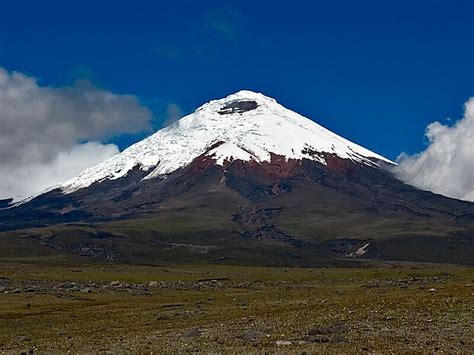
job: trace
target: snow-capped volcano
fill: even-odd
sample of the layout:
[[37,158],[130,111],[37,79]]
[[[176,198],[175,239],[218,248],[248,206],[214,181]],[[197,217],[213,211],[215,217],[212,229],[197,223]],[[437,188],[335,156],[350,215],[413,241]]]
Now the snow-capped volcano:
[[22,242],[17,245],[23,256],[26,241],[69,255],[86,251],[96,258],[129,262],[184,262],[278,265],[326,265],[329,259],[340,263],[343,258],[361,258],[472,264],[474,229],[474,204],[447,198],[414,188],[396,179],[388,170],[379,167],[392,162],[331,132],[312,121],[282,106],[272,99],[254,92],[242,91],[225,98],[207,103],[169,127],[163,129],[104,162],[87,170],[59,187],[13,205],[0,201],[0,231],[17,230]]
[[107,179],[112,180],[125,176],[129,171],[138,166],[141,170],[147,172],[145,179],[166,175],[188,165],[195,159],[204,154],[210,157],[216,165],[224,165],[235,160],[261,162],[269,162],[274,155],[294,160],[311,159],[326,165],[326,157],[330,155],[376,167],[378,161],[393,164],[391,161],[335,134],[314,122],[280,105],[273,99],[251,91],[240,91],[223,99],[211,101],[198,108],[194,113],[184,117],[172,125],[163,129],[135,144],[104,162],[86,170],[76,177],[61,185],[62,192],[69,193],[87,187],[94,183]]

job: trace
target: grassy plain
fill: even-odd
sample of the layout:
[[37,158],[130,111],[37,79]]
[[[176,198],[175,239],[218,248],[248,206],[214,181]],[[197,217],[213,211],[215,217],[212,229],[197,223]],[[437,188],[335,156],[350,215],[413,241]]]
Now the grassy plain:
[[91,262],[84,258],[43,257],[43,258],[0,259],[0,350],[5,353],[26,351],[41,352],[143,352],[284,353],[431,352],[474,352],[474,269],[456,266],[382,263],[370,268],[281,268],[214,265],[176,265],[142,266]]

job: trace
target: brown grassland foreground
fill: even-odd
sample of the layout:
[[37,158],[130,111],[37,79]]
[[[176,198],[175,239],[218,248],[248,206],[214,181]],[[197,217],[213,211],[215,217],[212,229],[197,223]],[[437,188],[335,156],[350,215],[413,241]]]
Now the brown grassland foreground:
[[0,352],[9,353],[33,352],[112,353],[294,353],[298,354],[323,353],[398,352],[421,353],[474,353],[474,269],[466,267],[381,263],[369,268],[276,268],[210,265],[184,265],[140,266],[94,263],[51,258],[45,259],[0,260]]

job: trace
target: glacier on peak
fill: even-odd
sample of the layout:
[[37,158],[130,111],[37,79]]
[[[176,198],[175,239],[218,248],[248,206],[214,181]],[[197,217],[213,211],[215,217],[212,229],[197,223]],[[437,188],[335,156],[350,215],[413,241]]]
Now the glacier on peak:
[[[145,179],[166,175],[189,164],[197,157],[205,153],[215,159],[215,164],[224,165],[226,161],[238,160],[263,162],[270,161],[272,154],[283,156],[287,159],[313,159],[325,164],[324,157],[317,154],[308,154],[308,151],[331,154],[372,166],[379,160],[390,164],[394,164],[389,160],[341,137],[314,122],[278,104],[276,100],[252,91],[243,90],[221,99],[209,101],[190,114],[171,125],[132,145],[120,153],[97,165],[87,169],[77,176],[61,185],[62,192],[69,193],[87,187],[94,183],[109,179],[113,180],[124,176],[137,165],[144,171],[149,172]],[[218,141],[223,143],[212,148]]]

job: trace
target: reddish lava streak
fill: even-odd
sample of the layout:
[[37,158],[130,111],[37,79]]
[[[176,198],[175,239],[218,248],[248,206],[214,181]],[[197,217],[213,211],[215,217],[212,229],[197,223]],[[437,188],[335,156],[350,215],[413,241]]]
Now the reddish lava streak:
[[[214,166],[220,169],[224,172],[230,171],[238,177],[244,178],[250,175],[258,177],[270,185],[276,184],[283,179],[306,175],[302,159],[297,159],[287,158],[281,155],[270,153],[270,161],[265,161],[259,162],[255,160],[246,161],[240,160],[226,159],[222,166],[216,165],[216,160],[213,155],[209,155],[209,152],[225,142],[219,141],[208,148],[208,150],[196,158],[185,170],[186,175],[192,175],[200,173]],[[348,159],[341,158],[334,154],[322,153],[317,154],[326,161],[326,168],[338,174],[342,175],[348,173],[354,166],[354,162]],[[316,164],[322,164],[316,161],[312,161]]]

